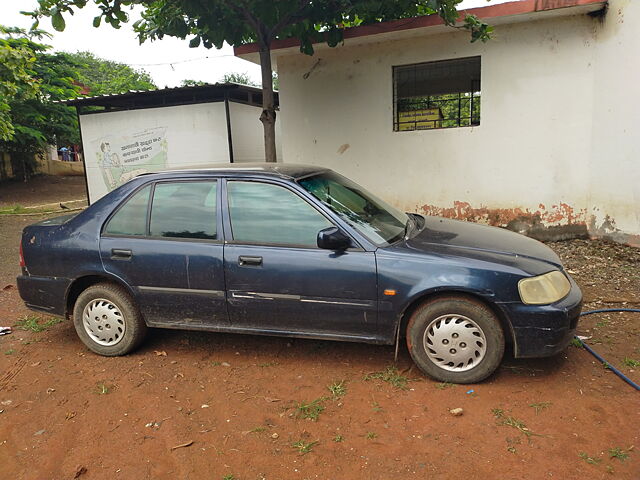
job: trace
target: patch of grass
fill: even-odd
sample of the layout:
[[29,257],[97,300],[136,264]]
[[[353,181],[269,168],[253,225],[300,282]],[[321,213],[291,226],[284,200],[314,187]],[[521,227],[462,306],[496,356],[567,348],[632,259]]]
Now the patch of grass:
[[292,448],[294,448],[298,450],[300,454],[305,454],[311,452],[313,448],[317,443],[318,445],[318,441],[308,442],[303,441],[305,440],[299,440],[299,441],[292,443]]
[[19,214],[28,212],[30,211],[23,206],[18,204],[14,205],[0,208],[0,214],[3,215]]
[[529,430],[524,422],[514,417],[509,416],[503,419],[503,425],[509,426],[517,429],[523,433],[527,436],[535,435]]
[[598,322],[597,322],[595,326],[601,328],[607,326],[608,326],[610,320],[608,319],[604,319]]
[[436,383],[435,387],[440,390],[444,390],[446,389],[455,387],[456,385],[452,383],[448,382],[447,382]]
[[500,420],[501,425],[509,426],[518,430],[522,433],[529,437],[535,435],[537,435],[529,429],[523,421],[511,416],[505,416],[503,410],[495,408],[497,409],[492,409],[492,412],[496,418],[496,419]]
[[333,441],[338,443],[343,441],[344,439],[343,435],[337,434],[333,437]]
[[617,458],[620,462],[624,462],[629,456],[628,451],[624,451],[623,449],[619,447],[614,447],[616,448],[610,448],[608,451],[610,458]]
[[0,215],[9,215],[32,214],[44,214],[65,212],[66,213],[67,211],[52,205],[53,206],[26,207],[18,204],[9,206],[0,207]]
[[10,206],[2,207],[0,209],[0,215],[16,215],[28,213],[33,214],[39,213],[42,214],[52,213],[56,212],[57,213],[62,211],[61,209],[53,207],[40,207],[36,208],[32,207],[26,207],[18,204]]
[[339,382],[335,382],[332,384],[327,386],[327,388],[331,393],[334,400],[339,399],[346,395],[347,391],[344,380]]
[[102,382],[96,385],[96,393],[100,395],[105,395],[111,393],[114,388],[114,386],[112,385],[108,385]]
[[3,353],[6,355],[11,355],[15,353],[15,350],[14,349],[10,349],[6,351]]
[[581,340],[577,339],[578,338],[573,338],[570,343],[570,346],[578,348],[583,348],[583,344],[582,344]]
[[537,415],[543,410],[547,408],[553,404],[550,402],[539,402],[537,403],[533,403],[529,405],[531,407],[535,409],[536,415]]
[[640,367],[640,361],[634,359],[629,357],[625,357],[624,361],[623,359],[623,364],[628,367],[634,368],[636,367]]
[[579,457],[589,464],[596,465],[600,463],[601,463],[601,459],[595,457],[591,457],[585,452],[580,452],[578,455]]
[[306,419],[310,419],[316,422],[321,413],[325,408],[323,404],[325,397],[321,397],[306,403],[301,403],[296,406],[297,413],[297,417]]
[[220,366],[222,362],[218,361],[214,361],[210,364],[213,366]]
[[239,480],[232,474],[227,474],[222,477],[222,480]]
[[504,411],[503,410],[498,408],[495,408],[491,410],[492,414],[497,418],[502,418]]
[[19,329],[33,332],[38,333],[46,330],[50,327],[57,324],[62,322],[64,319],[54,318],[43,322],[41,317],[34,315],[26,315],[16,322],[15,327],[19,328]]
[[603,368],[606,369],[611,369],[611,367],[609,363],[605,361],[605,362],[602,363]]
[[390,384],[399,389],[405,390],[409,387],[407,385],[409,381],[407,377],[402,375],[398,372],[397,368],[393,366],[388,366],[384,371],[378,372],[373,373],[365,375],[364,380],[367,381],[373,379],[379,379]]
[[367,432],[367,434],[365,436],[366,439],[371,440],[377,438],[377,434],[374,432]]
[[260,427],[256,427],[251,430],[249,430],[249,433],[260,433],[266,431],[266,427],[262,426],[258,426]]
[[383,409],[377,401],[373,401],[372,404],[372,410],[377,413],[382,412],[383,410]]

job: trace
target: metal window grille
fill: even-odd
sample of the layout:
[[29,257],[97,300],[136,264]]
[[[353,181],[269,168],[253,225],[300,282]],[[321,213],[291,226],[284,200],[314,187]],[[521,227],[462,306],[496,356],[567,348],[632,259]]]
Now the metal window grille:
[[394,103],[394,131],[407,131],[459,127],[476,126],[480,124],[480,56],[393,67]]

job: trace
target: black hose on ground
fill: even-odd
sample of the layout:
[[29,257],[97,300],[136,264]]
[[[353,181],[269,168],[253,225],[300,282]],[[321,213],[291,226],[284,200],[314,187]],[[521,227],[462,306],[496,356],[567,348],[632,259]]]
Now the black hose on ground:
[[[623,380],[634,388],[640,391],[640,385],[634,382],[615,367],[608,362],[590,347],[581,339],[577,336],[573,337],[579,341],[584,348],[608,368]],[[640,309],[622,308],[610,308],[606,309],[600,309],[583,312],[579,316],[583,316],[600,313],[617,312],[627,312],[640,313]]]

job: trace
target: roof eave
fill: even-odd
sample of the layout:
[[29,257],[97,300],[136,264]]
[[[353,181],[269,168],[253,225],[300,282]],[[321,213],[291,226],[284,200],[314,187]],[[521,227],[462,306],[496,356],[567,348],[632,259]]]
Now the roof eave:
[[[461,10],[459,20],[462,21],[465,15],[470,14],[475,15],[493,25],[523,22],[563,16],[587,14],[603,9],[607,5],[607,0],[521,0],[483,7]],[[349,28],[344,30],[344,46],[350,46],[389,40],[394,40],[416,35],[433,35],[452,31],[450,27],[445,26],[441,18],[437,15],[424,16],[391,21]],[[277,39],[272,43],[271,50],[272,58],[277,65],[277,57],[299,53],[299,42],[296,38]],[[234,54],[239,57],[259,64],[259,48],[257,44],[253,43],[234,47]],[[325,43],[316,43],[313,48],[318,49],[329,48]]]
[[81,96],[71,99],[55,101],[54,103],[61,103],[72,106],[101,106],[105,102],[109,103],[110,100],[115,99],[124,100],[136,97],[152,97],[166,95],[175,95],[187,92],[214,91],[224,92],[226,90],[233,90],[240,89],[255,92],[253,93],[262,94],[261,88],[230,82],[220,83],[192,86],[176,87],[148,90],[130,90],[126,92],[115,94],[108,94],[93,96]]

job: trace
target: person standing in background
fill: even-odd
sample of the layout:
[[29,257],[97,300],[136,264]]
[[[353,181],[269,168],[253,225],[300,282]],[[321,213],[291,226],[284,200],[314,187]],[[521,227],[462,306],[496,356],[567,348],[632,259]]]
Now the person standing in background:
[[62,161],[68,162],[69,161],[70,161],[69,149],[66,147],[61,147],[59,151],[61,152],[62,156]]

